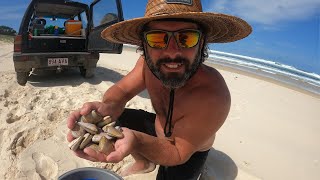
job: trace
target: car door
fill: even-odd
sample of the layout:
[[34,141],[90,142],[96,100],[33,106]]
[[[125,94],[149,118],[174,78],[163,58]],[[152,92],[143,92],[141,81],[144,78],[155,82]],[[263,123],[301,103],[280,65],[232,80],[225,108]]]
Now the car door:
[[114,53],[118,53],[118,54],[122,53],[123,44],[119,44],[113,43],[107,41],[101,37],[101,32],[107,27],[118,22],[123,21],[123,14],[122,9],[121,0],[96,0],[90,5],[89,26],[88,47],[88,51],[91,52]]

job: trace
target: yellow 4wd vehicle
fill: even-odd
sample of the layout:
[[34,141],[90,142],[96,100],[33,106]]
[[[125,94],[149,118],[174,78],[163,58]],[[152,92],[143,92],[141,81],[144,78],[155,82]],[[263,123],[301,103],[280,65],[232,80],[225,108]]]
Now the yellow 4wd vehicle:
[[99,59],[99,53],[122,53],[122,44],[117,44],[111,43],[101,38],[100,33],[106,27],[123,20],[122,8],[120,0],[96,0],[90,5],[84,3],[66,0],[31,0],[22,20],[18,34],[15,38],[13,60],[17,78],[17,82],[21,85],[25,85],[28,79],[30,73],[33,69],[60,70],[68,68],[76,67],[80,69],[81,75],[88,78],[93,76],[96,65]]

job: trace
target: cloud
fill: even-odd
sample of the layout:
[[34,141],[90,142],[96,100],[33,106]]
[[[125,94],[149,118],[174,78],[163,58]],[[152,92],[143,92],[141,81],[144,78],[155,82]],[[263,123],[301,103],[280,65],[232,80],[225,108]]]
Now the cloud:
[[209,11],[225,13],[241,17],[248,21],[268,25],[272,25],[280,22],[295,21],[306,19],[312,16],[320,14],[320,0],[216,0],[211,2]]

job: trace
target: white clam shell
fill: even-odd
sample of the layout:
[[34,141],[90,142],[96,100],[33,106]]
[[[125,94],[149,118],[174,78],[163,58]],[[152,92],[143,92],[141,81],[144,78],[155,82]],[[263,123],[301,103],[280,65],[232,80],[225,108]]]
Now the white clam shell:
[[104,118],[101,115],[94,110],[92,111],[88,114],[81,117],[81,121],[86,123],[90,123],[95,124],[101,121]]
[[78,125],[91,134],[96,134],[98,133],[98,129],[96,125],[95,124],[80,122],[78,122]]
[[102,137],[99,143],[99,151],[105,154],[105,155],[109,155],[113,150],[114,152],[114,146],[112,142],[103,136]]
[[102,130],[110,136],[113,137],[118,138],[122,138],[124,137],[123,133],[119,130],[118,131],[115,127],[111,126],[107,126],[107,125],[103,127]]
[[92,142],[98,143],[101,139],[103,135],[105,137],[109,140],[115,139],[114,138],[110,136],[106,133],[104,132],[100,132],[102,133],[96,134],[92,137]]
[[75,139],[71,142],[70,142],[68,146],[69,146],[69,147],[72,151],[76,151],[79,147],[83,139],[83,136],[81,136]]
[[80,149],[84,149],[91,141],[93,136],[91,134],[87,133],[82,137],[84,137],[79,147]]
[[111,123],[112,122],[112,118],[109,116],[105,116],[102,121],[98,122],[97,125],[98,127],[102,127],[106,125]]
[[74,127],[71,131],[71,133],[74,138],[77,138],[84,135],[86,133],[84,129],[82,128],[77,124],[76,123]]

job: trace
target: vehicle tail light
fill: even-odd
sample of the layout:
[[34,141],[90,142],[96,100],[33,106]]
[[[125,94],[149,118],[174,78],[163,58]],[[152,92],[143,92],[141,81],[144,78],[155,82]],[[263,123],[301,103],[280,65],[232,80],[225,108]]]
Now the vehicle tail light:
[[21,35],[17,35],[16,37],[15,35],[14,44],[14,52],[21,52],[22,38],[22,36]]

